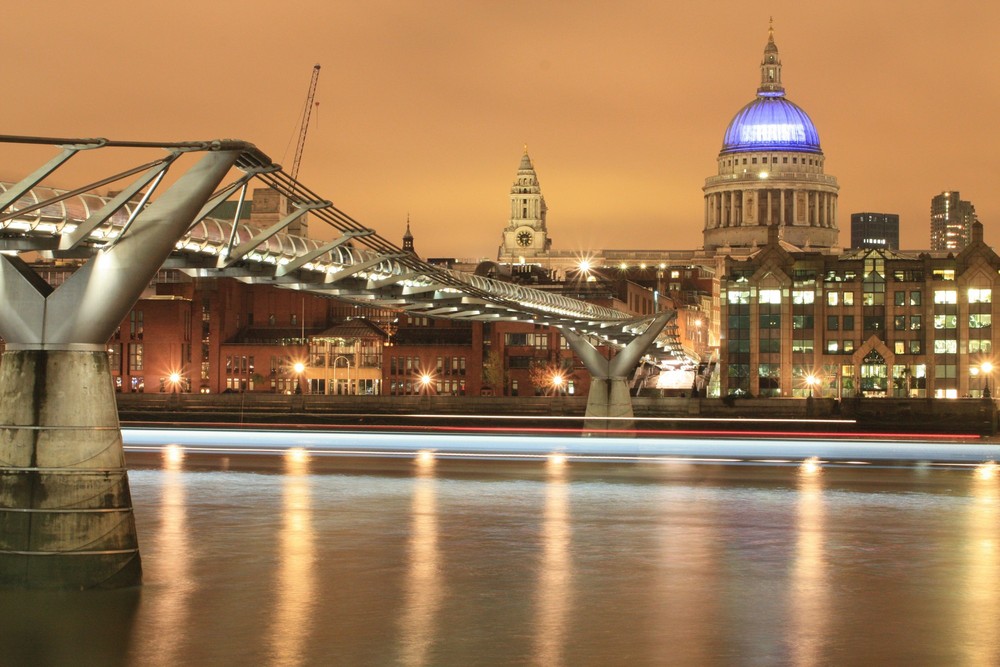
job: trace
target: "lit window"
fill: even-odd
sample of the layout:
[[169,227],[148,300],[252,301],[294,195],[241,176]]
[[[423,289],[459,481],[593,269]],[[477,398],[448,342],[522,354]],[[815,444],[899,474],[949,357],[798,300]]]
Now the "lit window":
[[969,303],[991,303],[991,289],[987,288],[969,288],[968,293],[968,297]]
[[776,304],[781,304],[781,289],[762,289],[759,293],[759,303]]
[[934,304],[957,304],[957,290],[935,290],[934,295]]
[[813,304],[815,295],[812,290],[797,290],[793,292],[793,304],[800,305],[809,304]]

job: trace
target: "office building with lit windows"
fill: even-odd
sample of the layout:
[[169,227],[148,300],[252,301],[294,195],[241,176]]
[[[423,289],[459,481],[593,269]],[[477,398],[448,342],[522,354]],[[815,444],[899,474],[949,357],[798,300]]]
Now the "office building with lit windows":
[[899,214],[863,212],[851,214],[851,249],[874,248],[893,250],[899,250]]
[[720,349],[720,395],[850,397],[926,397],[949,398],[982,396],[991,379],[994,339],[992,324],[992,294],[1000,289],[1000,257],[982,241],[982,224],[973,223],[971,243],[959,254],[910,254],[878,249],[860,249],[837,255],[788,250],[773,232],[769,244],[746,259],[726,258],[719,284],[723,343]]

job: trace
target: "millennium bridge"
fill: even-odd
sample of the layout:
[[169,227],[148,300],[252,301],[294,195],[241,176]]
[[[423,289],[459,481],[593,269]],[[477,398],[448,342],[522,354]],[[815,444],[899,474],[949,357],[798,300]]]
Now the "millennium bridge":
[[[8,156],[47,151],[41,165],[16,182],[0,183],[0,293],[5,301],[0,329],[5,344],[0,376],[0,586],[74,588],[130,586],[141,582],[141,566],[120,430],[105,344],[158,270],[165,267],[204,277],[225,277],[307,291],[357,303],[392,308],[430,317],[488,321],[525,321],[558,327],[593,377],[586,412],[587,419],[633,416],[626,378],[644,357],[686,359],[667,311],[643,318],[567,297],[428,264],[379,235],[294,178],[253,145],[242,141],[152,142],[0,135]],[[288,214],[263,230],[244,223],[240,215],[252,186],[272,189],[289,202]],[[79,268],[55,289],[36,274],[23,256],[77,261]],[[296,233],[304,216],[330,227],[333,240],[323,242]],[[235,214],[224,219],[217,213],[224,202],[235,202]],[[608,346],[618,351],[608,360],[597,347]]]

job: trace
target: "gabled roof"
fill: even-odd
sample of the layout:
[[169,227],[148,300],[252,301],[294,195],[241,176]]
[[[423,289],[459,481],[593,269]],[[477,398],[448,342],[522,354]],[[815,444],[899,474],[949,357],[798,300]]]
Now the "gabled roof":
[[346,339],[384,339],[388,338],[387,332],[365,318],[353,318],[337,324],[327,329],[321,333],[310,336],[312,338],[322,338],[326,339],[331,338]]

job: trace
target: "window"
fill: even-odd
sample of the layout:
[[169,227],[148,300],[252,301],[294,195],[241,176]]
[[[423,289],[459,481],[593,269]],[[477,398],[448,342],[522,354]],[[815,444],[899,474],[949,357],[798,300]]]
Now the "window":
[[829,354],[835,354],[839,353],[839,341],[833,340],[829,340],[831,341],[827,341],[826,348],[826,352]]
[[991,314],[969,314],[969,329],[979,329],[986,328],[991,326]]
[[969,288],[968,293],[968,299],[969,303],[991,303],[991,289],[987,288]]
[[129,357],[128,361],[129,371],[143,371],[143,343],[129,343]]
[[142,338],[143,334],[143,311],[138,311],[134,310],[130,312],[130,334],[132,338]]
[[957,354],[957,340],[951,339],[939,340],[934,340],[934,354]]
[[834,307],[839,305],[839,296],[840,296],[838,292],[827,292],[827,305],[830,306],[834,306]]
[[992,353],[992,343],[990,339],[969,339],[968,345],[969,353]]
[[854,340],[844,340],[843,343],[843,352],[846,354],[852,353],[854,350]]
[[914,331],[922,329],[922,316],[918,315],[913,315],[909,317],[909,330]]
[[814,329],[814,316],[810,315],[793,315],[793,329]]
[[854,306],[854,292],[843,292],[843,306]]
[[727,296],[729,304],[750,304],[750,292],[747,290],[730,290]]
[[759,351],[762,353],[780,353],[781,349],[780,344],[780,339],[776,338],[759,338]]
[[894,353],[898,355],[905,354],[905,341],[898,340],[894,342]]
[[815,295],[813,290],[797,290],[792,293],[793,299],[793,304],[800,305],[813,304]]
[[814,341],[811,339],[794,339],[792,345],[792,350],[793,354],[807,354],[812,355],[814,352]]
[[894,317],[894,330],[905,330],[906,326],[906,317],[901,315]]
[[762,289],[759,293],[759,303],[765,304],[781,304],[781,290],[777,289]]
[[934,315],[934,329],[957,329],[957,315]]
[[910,354],[921,354],[922,350],[921,340],[909,340]]
[[957,290],[934,290],[934,304],[957,304]]
[[910,306],[920,306],[922,301],[921,296],[921,291],[910,291]]
[[835,315],[828,315],[827,318],[827,330],[834,331],[839,329],[839,317]]
[[853,315],[845,315],[843,318],[843,330],[848,331],[854,331],[854,319],[855,319]]
[[906,302],[906,291],[894,291],[894,306],[905,306]]

